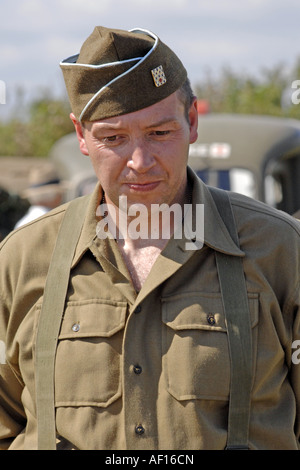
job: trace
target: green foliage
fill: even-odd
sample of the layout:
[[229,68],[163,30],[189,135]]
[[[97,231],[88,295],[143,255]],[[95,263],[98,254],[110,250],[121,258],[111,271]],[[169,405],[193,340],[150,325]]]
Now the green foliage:
[[28,124],[28,131],[30,143],[30,146],[35,156],[42,156],[47,155],[54,142],[64,135],[73,131],[74,128],[69,116],[70,112],[68,104],[61,101],[45,100],[37,101],[32,104],[30,110],[30,118]]
[[69,104],[63,100],[53,99],[45,96],[30,103],[26,120],[23,119],[24,112],[19,111],[14,113],[16,115],[7,122],[0,122],[0,155],[11,156],[47,156],[52,146],[60,137],[73,131],[74,128],[69,116],[70,112]]
[[[278,66],[271,70],[262,70],[260,78],[248,76],[244,74],[238,74],[227,68],[224,69],[218,79],[213,78],[208,74],[202,82],[197,84],[194,88],[199,99],[207,100],[209,104],[211,112],[266,115],[300,118],[300,106],[292,104],[289,94],[291,95],[293,91],[291,87],[293,80],[300,79],[300,59],[289,76],[285,73],[285,69],[283,65]],[[283,96],[286,92],[286,98],[283,104]]]

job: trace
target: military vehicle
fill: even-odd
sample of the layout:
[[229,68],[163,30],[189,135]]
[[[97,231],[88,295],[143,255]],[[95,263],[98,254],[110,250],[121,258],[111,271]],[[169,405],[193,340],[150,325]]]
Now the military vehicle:
[[57,141],[52,147],[49,154],[49,159],[54,163],[61,181],[65,181],[66,185],[65,200],[68,201],[80,196],[91,193],[97,181],[97,179],[89,157],[83,155],[80,151],[76,134],[75,132],[64,136]]
[[259,200],[292,214],[300,209],[300,121],[292,119],[252,115],[207,114],[199,117],[198,136],[197,142],[190,147],[189,164],[194,170],[207,184],[242,193]]
[[[292,214],[300,209],[300,121],[291,119],[264,116],[216,114],[199,115],[198,140],[190,146],[189,164],[194,170],[207,184],[242,193],[271,205]],[[75,132],[60,139],[53,147],[50,153],[50,157],[56,165],[61,178],[68,182],[69,188],[66,196],[67,200],[90,192],[97,181],[89,158],[81,154]]]

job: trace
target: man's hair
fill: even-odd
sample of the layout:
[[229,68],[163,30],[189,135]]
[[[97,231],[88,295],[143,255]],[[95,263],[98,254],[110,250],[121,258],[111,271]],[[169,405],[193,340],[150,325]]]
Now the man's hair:
[[191,84],[189,78],[187,78],[182,86],[178,89],[177,93],[179,98],[184,105],[185,115],[186,118],[189,123],[189,111],[193,101],[196,97],[192,89]]

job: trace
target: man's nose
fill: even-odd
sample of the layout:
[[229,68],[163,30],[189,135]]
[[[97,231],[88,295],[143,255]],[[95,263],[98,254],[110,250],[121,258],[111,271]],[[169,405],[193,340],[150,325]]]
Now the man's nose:
[[141,142],[137,142],[132,145],[131,153],[128,159],[127,166],[137,172],[142,173],[146,172],[155,165],[155,158],[154,156],[148,147],[146,143]]

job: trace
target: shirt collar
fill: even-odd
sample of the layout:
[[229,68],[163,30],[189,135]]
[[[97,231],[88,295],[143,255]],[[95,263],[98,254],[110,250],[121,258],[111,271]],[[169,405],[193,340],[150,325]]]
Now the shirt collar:
[[83,223],[82,231],[76,248],[75,253],[71,267],[73,268],[84,254],[90,247],[97,236],[96,231],[98,220],[96,213],[102,197],[103,193],[100,183],[97,183],[95,187],[93,192],[89,195],[84,197],[89,199],[86,212],[85,219]]
[[193,186],[192,199],[192,207],[195,212],[195,204],[203,204],[204,212],[204,244],[218,251],[232,255],[239,256],[244,256],[244,254],[232,239],[225,225],[208,188],[194,172],[189,166],[188,169],[188,177],[190,182]]
[[[204,204],[204,244],[216,250],[228,254],[238,256],[244,256],[244,253],[236,245],[233,241],[220,215],[208,188],[199,178],[189,166],[187,169],[190,183],[193,187],[192,194],[192,204],[189,210],[195,211],[197,204]],[[85,197],[89,198],[86,215],[83,225],[82,232],[75,251],[75,255],[73,260],[72,267],[76,265],[79,260],[90,247],[97,236],[96,231],[98,220],[96,212],[101,200],[103,194],[101,186],[98,182],[95,188],[91,195]],[[181,239],[176,240],[180,248],[185,252],[188,243],[192,240],[183,234]],[[199,249],[203,244],[203,240],[201,240],[202,244],[200,244]]]

